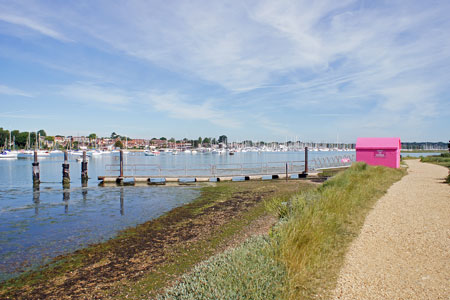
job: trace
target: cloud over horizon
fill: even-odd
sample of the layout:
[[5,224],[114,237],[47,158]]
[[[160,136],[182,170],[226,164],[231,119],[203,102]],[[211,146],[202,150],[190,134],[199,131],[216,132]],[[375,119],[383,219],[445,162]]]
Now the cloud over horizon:
[[[347,140],[366,133],[377,135],[393,133],[414,139],[429,137],[444,137],[444,132],[432,124],[446,124],[449,91],[450,41],[448,37],[450,4],[444,1],[425,3],[419,1],[379,3],[363,1],[247,1],[232,3],[200,1],[161,3],[153,1],[129,1],[125,3],[97,1],[84,5],[77,2],[59,3],[28,2],[0,3],[0,35],[11,38],[18,36],[17,31],[2,29],[1,22],[28,28],[63,43],[55,46],[67,51],[67,58],[81,74],[70,74],[62,83],[55,79],[46,84],[64,86],[64,94],[69,98],[90,99],[94,102],[113,105],[126,105],[137,102],[140,95],[147,95],[148,103],[171,119],[209,122],[236,135],[245,135],[240,128],[247,128],[251,136],[271,136],[296,134],[311,139],[315,136],[332,137],[339,130]],[[55,63],[46,45],[37,44],[35,55],[39,60]],[[308,128],[307,133],[297,120],[304,120],[304,124],[320,123],[322,128]],[[82,74],[93,74],[99,84],[88,85],[89,79]],[[31,51],[3,42],[7,49],[17,47],[18,53]],[[68,68],[66,61],[59,71]],[[318,119],[329,118],[325,124]],[[128,111],[133,116],[133,107]]]

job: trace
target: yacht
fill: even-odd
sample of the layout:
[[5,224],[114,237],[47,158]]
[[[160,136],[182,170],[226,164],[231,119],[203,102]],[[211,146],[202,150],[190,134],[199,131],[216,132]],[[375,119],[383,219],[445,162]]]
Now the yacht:
[[9,151],[4,151],[0,153],[0,159],[17,159],[18,155],[19,154]]

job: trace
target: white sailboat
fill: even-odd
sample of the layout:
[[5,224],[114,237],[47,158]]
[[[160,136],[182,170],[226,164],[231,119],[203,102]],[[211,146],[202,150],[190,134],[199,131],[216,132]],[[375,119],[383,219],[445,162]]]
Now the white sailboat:
[[0,153],[0,159],[17,159],[18,156],[17,153],[14,153],[10,151],[4,151]]

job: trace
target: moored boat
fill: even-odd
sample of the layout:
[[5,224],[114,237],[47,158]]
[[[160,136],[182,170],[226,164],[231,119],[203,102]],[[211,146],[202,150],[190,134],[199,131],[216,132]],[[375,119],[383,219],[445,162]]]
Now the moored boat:
[[0,153],[0,159],[17,159],[17,155],[19,154],[9,151],[4,151]]

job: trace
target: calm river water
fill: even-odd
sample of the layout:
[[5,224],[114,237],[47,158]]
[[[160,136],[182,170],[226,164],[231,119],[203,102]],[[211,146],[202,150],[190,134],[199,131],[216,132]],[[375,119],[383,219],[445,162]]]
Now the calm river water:
[[[93,243],[104,241],[116,235],[119,231],[155,218],[176,207],[189,202],[196,198],[200,191],[198,186],[150,186],[98,187],[97,175],[106,175],[105,167],[110,164],[118,164],[118,154],[108,154],[89,158],[88,170],[90,179],[87,187],[82,187],[80,178],[81,164],[75,161],[74,157],[70,157],[71,189],[63,189],[61,184],[63,155],[40,158],[41,182],[38,190],[32,188],[31,167],[31,159],[0,160],[0,281],[14,276],[27,269],[43,264],[58,255],[65,254]],[[182,168],[208,164],[280,162],[304,160],[304,152],[258,152],[237,153],[233,156],[227,155],[201,154],[194,155],[182,153],[178,155],[163,154],[158,156],[145,156],[141,153],[130,153],[126,157],[125,164],[157,164],[163,167]],[[310,152],[310,157],[342,155],[355,153],[335,152]]]

